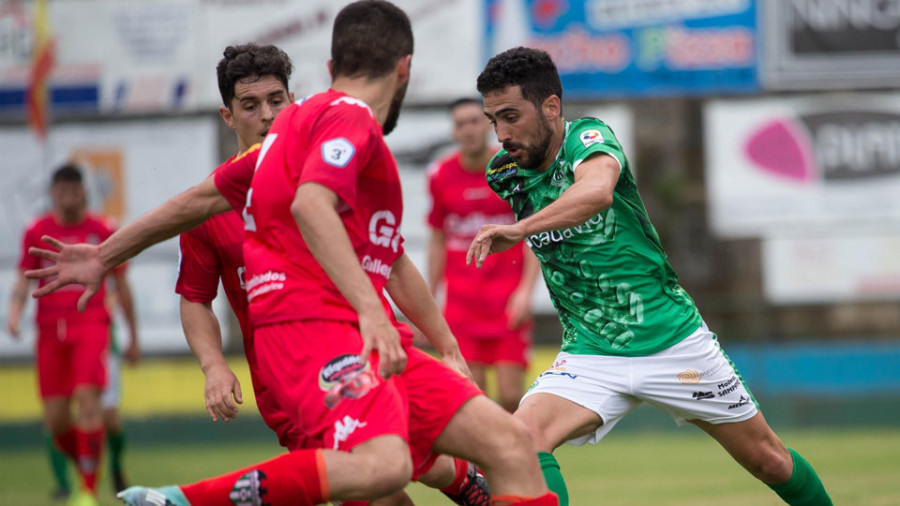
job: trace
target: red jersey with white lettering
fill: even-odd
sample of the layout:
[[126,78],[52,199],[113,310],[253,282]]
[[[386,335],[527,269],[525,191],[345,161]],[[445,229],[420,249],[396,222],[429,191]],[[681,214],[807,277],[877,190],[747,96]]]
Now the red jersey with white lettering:
[[479,270],[465,264],[467,249],[484,224],[512,224],[516,220],[509,204],[497,196],[488,186],[483,168],[479,170],[467,170],[463,167],[461,154],[456,152],[433,163],[429,169],[428,182],[432,203],[427,219],[429,226],[444,233],[446,260],[444,275],[446,291],[445,317],[456,335],[461,337],[482,338],[502,338],[509,332],[505,306],[511,294],[519,284],[523,271],[523,242],[504,252],[489,255]]
[[[22,255],[19,264],[21,271],[49,267],[51,262],[29,254],[27,250],[31,247],[47,249],[48,245],[40,240],[43,235],[51,236],[67,244],[83,243],[98,244],[114,233],[114,225],[108,220],[88,213],[83,221],[76,225],[61,224],[52,212],[38,218],[27,227],[23,239]],[[79,285],[74,284],[65,286],[54,292],[38,299],[36,315],[36,321],[39,325],[52,324],[62,320],[69,326],[91,323],[109,324],[110,317],[104,303],[105,297],[105,287],[101,285],[99,292],[89,300],[85,313],[80,313],[77,309],[77,302],[85,288]],[[57,278],[53,277],[41,279],[38,286],[43,286]]]
[[384,141],[381,127],[370,108],[363,102],[340,92],[329,90],[309,97],[286,108],[276,118],[262,147],[244,213],[247,236],[244,246],[244,257],[247,268],[247,289],[253,326],[296,320],[328,320],[358,322],[357,314],[313,256],[301,234],[290,210],[298,187],[306,183],[316,183],[333,190],[340,200],[338,213],[356,254],[377,293],[382,294],[394,261],[403,253],[399,229],[403,210],[400,180],[396,163]]

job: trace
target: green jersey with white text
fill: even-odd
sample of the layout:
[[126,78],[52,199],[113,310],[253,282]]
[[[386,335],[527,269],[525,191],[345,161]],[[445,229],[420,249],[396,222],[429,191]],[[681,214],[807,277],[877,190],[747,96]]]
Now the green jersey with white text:
[[520,168],[505,150],[500,150],[490,162],[486,177],[492,189],[511,204],[517,220],[525,219],[558,199],[561,193],[574,183],[575,169],[586,159],[601,153],[614,157],[621,168],[614,194],[612,206],[578,226],[536,234],[526,238],[540,262],[544,278],[563,327],[562,351],[570,353],[628,356],[646,356],[670,347],[686,337],[701,325],[701,317],[692,299],[679,285],[645,209],[622,148],[609,127],[597,118],[583,118],[567,123],[562,147],[551,167],[543,172]]

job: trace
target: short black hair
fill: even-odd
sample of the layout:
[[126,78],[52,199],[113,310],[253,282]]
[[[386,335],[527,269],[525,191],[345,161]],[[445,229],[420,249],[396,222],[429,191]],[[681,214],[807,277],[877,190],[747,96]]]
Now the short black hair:
[[235,84],[243,79],[254,76],[261,77],[271,75],[276,77],[288,91],[288,82],[293,69],[292,62],[286,53],[274,45],[265,45],[261,46],[254,43],[249,43],[243,45],[229,46],[224,50],[223,55],[217,66],[218,86],[224,105],[230,109],[234,94]]
[[404,11],[389,2],[381,0],[361,0],[345,6],[335,18],[332,35],[331,57],[333,77],[358,77],[377,78],[388,74],[402,57],[413,54],[413,35],[410,20]]
[[452,112],[458,107],[464,105],[473,105],[482,106],[483,101],[472,97],[462,97],[455,100],[448,105],[448,110]]
[[66,163],[58,168],[53,174],[51,180],[51,186],[62,182],[83,183],[83,178],[81,170],[75,165],[71,163]]
[[484,69],[477,79],[477,89],[483,96],[488,93],[503,90],[511,86],[520,86],[522,96],[539,108],[548,96],[555,95],[561,99],[563,91],[558,71],[553,61],[545,51],[533,48],[517,47],[496,55],[489,60]]

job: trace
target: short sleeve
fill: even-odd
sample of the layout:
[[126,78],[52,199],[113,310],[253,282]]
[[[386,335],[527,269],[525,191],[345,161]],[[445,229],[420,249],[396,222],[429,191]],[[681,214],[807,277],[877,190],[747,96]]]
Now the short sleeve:
[[42,247],[39,243],[40,239],[40,234],[35,224],[33,224],[28,227],[23,235],[21,255],[19,263],[19,269],[22,271],[40,268],[41,264],[40,258],[28,253],[28,249],[33,246],[38,247]]
[[446,216],[446,208],[443,204],[441,197],[439,180],[440,168],[440,162],[434,162],[428,169],[427,173],[428,181],[427,179],[428,194],[430,198],[430,207],[426,219],[428,225],[432,228],[438,230],[443,230]]
[[179,269],[175,292],[183,296],[189,301],[204,303],[211,302],[217,296],[221,266],[221,262],[211,243],[206,223],[180,235]]
[[573,131],[568,135],[566,150],[571,154],[570,158],[573,162],[573,170],[577,170],[578,165],[594,154],[601,153],[611,156],[618,162],[621,173],[627,163],[625,155],[619,142],[610,128],[600,120],[590,118],[578,122]]
[[213,175],[215,184],[218,190],[228,201],[233,209],[242,214],[246,201],[246,197],[251,185],[261,145],[256,144],[243,153],[224,163],[217,168]]
[[306,156],[291,167],[301,167],[300,173],[293,175],[298,178],[298,186],[304,183],[313,182],[320,184],[334,191],[346,205],[352,208],[356,208],[358,178],[361,172],[366,166],[370,155],[370,151],[374,146],[373,118],[369,109],[364,105],[352,103],[341,103],[330,108],[319,118],[307,150],[302,154],[296,156]]

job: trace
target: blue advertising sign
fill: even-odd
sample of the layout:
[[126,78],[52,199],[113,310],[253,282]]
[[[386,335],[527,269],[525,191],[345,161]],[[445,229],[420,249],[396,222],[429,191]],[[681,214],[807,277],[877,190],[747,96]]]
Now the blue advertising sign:
[[540,48],[548,52],[558,67],[567,98],[593,98],[615,96],[685,95],[754,92],[760,89],[757,74],[757,8],[755,0],[485,0],[485,60],[502,51],[519,45]]

